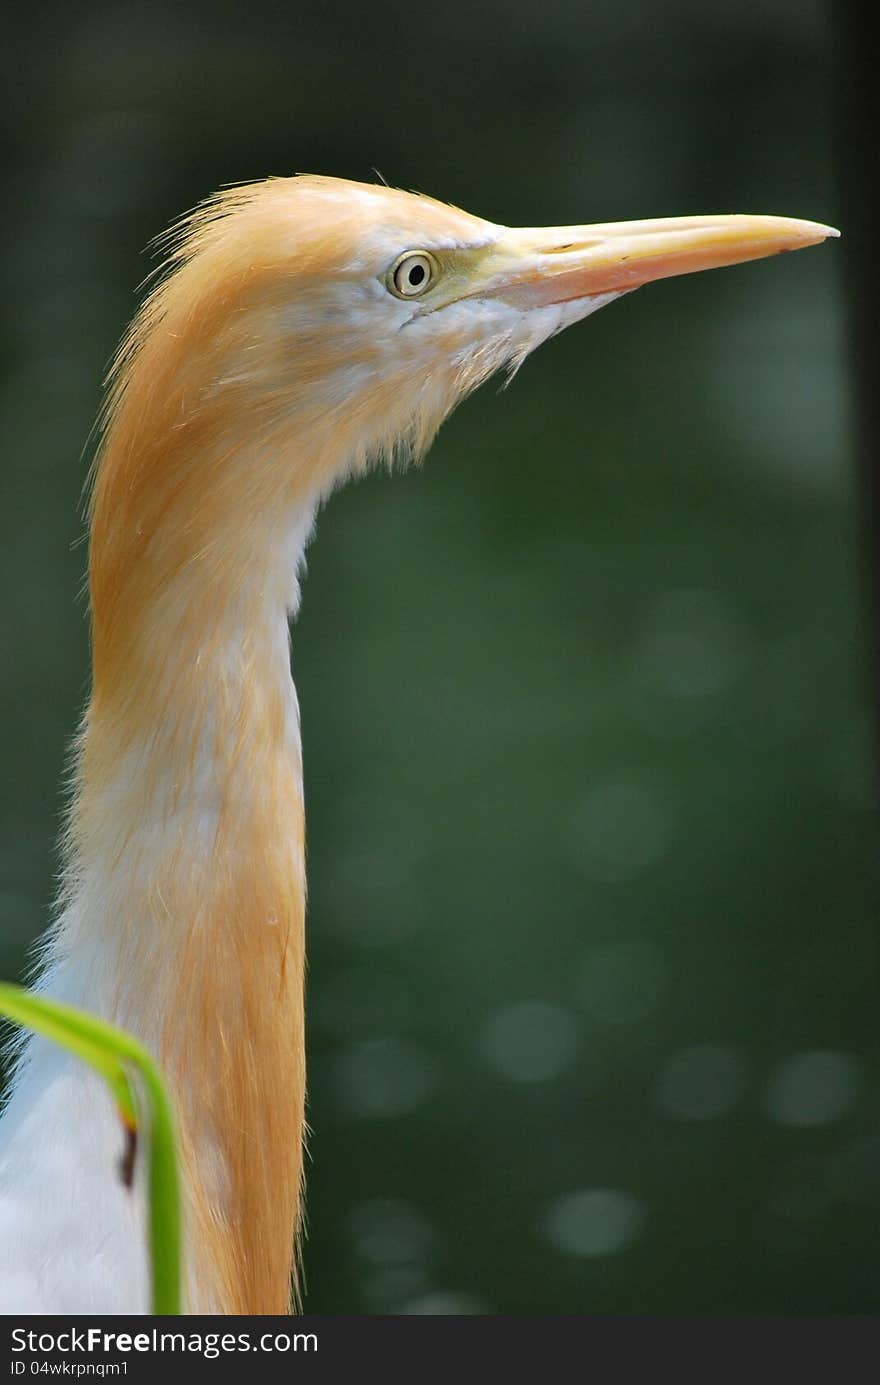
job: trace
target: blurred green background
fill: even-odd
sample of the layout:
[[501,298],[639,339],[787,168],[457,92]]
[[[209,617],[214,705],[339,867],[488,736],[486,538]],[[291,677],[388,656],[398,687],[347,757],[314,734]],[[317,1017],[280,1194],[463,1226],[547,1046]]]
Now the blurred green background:
[[[847,366],[845,243],[644,290],[542,348],[503,396],[487,388],[446,425],[425,467],[400,478],[376,476],[332,499],[312,550],[293,656],[303,715],[309,817],[311,1144],[306,1310],[318,1313],[807,1313],[876,1311],[880,1280],[874,773]],[[100,401],[100,377],[151,263],[142,247],[177,214],[223,183],[302,169],[415,187],[504,223],[529,225],[743,209],[838,221],[832,8],[815,0],[596,0],[479,0],[463,14],[443,4],[186,5],[163,3],[20,6],[4,37],[2,500],[3,677],[0,681],[0,975],[17,976],[51,902],[61,766],[87,687],[79,454]]]

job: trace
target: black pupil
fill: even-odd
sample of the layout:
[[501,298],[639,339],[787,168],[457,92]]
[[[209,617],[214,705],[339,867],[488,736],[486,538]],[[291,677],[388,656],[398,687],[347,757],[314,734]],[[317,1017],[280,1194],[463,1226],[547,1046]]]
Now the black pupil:
[[415,287],[420,286],[426,277],[426,271],[423,265],[418,263],[411,266],[408,272],[408,282],[410,286]]

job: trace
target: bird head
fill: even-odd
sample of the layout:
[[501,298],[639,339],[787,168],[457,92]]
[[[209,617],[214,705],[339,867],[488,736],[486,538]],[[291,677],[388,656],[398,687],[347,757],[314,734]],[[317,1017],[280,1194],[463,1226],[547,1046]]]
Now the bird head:
[[184,322],[166,322],[178,341],[198,330],[187,364],[197,355],[208,368],[183,415],[196,416],[219,400],[241,405],[246,426],[270,435],[295,426],[301,448],[308,438],[324,455],[323,480],[330,484],[377,455],[424,451],[440,423],[460,399],[500,369],[514,370],[544,340],[627,292],[653,280],[744,261],[817,243],[836,231],[811,222],[764,216],[693,217],[534,229],[509,229],[421,195],[326,177],[302,176],[228,190],[199,210],[184,225],[171,262],[176,271],[155,297],[148,318],[175,316]]
[[105,628],[132,629],[130,611],[163,592],[176,603],[182,574],[190,586],[198,573],[218,603],[253,570],[260,584],[267,554],[287,552],[280,534],[295,514],[307,514],[339,482],[378,458],[423,454],[440,424],[459,400],[499,369],[515,370],[542,341],[615,299],[650,281],[812,245],[837,232],[824,225],[778,217],[711,216],[531,229],[510,229],[426,197],[375,185],[305,175],[225,190],[187,218],[171,234],[167,266],[134,321],[115,361],[93,491],[91,575],[96,652]]

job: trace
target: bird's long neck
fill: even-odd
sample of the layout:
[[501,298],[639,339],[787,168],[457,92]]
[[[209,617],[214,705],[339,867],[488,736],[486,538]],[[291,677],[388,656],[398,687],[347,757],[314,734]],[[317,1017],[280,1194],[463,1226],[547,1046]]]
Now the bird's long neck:
[[[185,349],[153,353],[148,338],[105,441],[94,492],[90,563],[94,682],[82,738],[69,836],[68,901],[57,943],[60,955],[93,959],[81,999],[131,1029],[151,1047],[164,1067],[177,1099],[184,1159],[191,1310],[229,1313],[287,1312],[300,1193],[304,1100],[304,836],[298,711],[289,668],[288,623],[297,564],[315,509],[304,463],[267,504],[272,460],[230,429],[229,399],[203,373],[193,376]],[[245,437],[255,418],[240,420]]]
[[274,596],[267,582],[241,590],[220,614],[194,643],[187,635],[203,594],[180,592],[175,614],[162,601],[146,620],[167,632],[167,648],[145,651],[136,700],[115,684],[119,671],[96,680],[81,746],[79,785],[71,822],[73,847],[66,947],[103,960],[92,972],[93,994],[82,997],[143,1038],[160,1059],[177,1097],[185,1167],[193,1307],[211,1311],[264,1313],[287,1311],[299,1193],[304,1095],[303,983],[304,963],[304,832],[297,706],[290,675],[286,607],[280,590]]

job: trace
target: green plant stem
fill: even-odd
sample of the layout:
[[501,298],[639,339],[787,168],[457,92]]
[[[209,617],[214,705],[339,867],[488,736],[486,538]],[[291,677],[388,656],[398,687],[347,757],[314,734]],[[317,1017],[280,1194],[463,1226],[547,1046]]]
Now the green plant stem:
[[[0,982],[0,1015],[55,1042],[96,1070],[107,1081],[126,1131],[139,1136],[146,1124],[148,1151],[148,1239],[150,1258],[153,1314],[176,1315],[181,1312],[181,1239],[179,1178],[173,1109],[159,1070],[145,1049],[125,1031],[71,1006],[28,991],[20,987]],[[146,1107],[146,1123],[139,1118],[139,1104]],[[135,1086],[130,1079],[133,1072],[139,1080]]]

